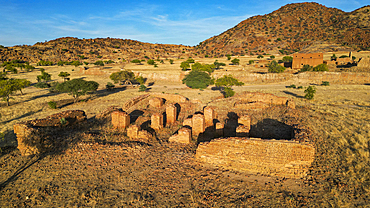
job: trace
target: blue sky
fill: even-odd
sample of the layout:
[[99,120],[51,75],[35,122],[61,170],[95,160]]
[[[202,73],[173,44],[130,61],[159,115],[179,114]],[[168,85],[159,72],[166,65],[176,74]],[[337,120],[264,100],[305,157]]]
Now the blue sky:
[[[61,37],[94,38],[104,38],[108,37],[115,38],[129,39],[152,43],[180,44],[193,46],[204,40],[221,33],[252,16],[267,14],[287,4],[300,2],[287,0],[279,1],[270,0],[266,1],[230,1],[224,0],[188,1],[132,1],[104,1],[92,0],[88,1],[74,0],[62,0],[54,1],[38,0],[32,1],[0,0],[0,45],[6,46],[23,45],[32,45],[38,42],[48,41]],[[349,1],[345,0],[324,0],[316,2],[329,7],[334,7],[349,12],[369,4],[368,0]]]

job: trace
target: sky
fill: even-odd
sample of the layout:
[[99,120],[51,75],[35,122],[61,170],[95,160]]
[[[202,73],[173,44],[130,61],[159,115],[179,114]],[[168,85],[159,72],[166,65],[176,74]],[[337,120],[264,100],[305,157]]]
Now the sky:
[[[106,37],[137,40],[142,42],[172,44],[180,44],[193,46],[213,36],[218,35],[250,17],[257,15],[264,15],[272,12],[287,4],[305,2],[284,0],[280,1],[271,0],[263,1],[216,0],[194,1],[190,0],[182,1],[175,0],[169,1],[160,0],[156,1],[134,0],[127,1],[123,0],[104,1],[92,0],[87,1],[75,0],[17,0],[0,0],[0,45],[6,46],[23,45],[32,45],[38,42],[50,41],[60,37],[95,38],[106,38]],[[349,12],[370,4],[369,0],[357,0],[353,1],[343,0],[323,0],[316,2],[325,6],[337,8]]]

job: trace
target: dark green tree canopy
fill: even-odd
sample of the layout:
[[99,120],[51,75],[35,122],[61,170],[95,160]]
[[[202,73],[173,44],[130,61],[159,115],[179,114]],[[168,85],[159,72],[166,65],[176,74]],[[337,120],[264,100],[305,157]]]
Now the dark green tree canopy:
[[58,75],[58,76],[63,78],[64,80],[65,82],[67,78],[67,77],[71,75],[67,72],[60,72]]
[[232,65],[239,65],[240,60],[236,58],[235,58],[232,60],[230,61],[234,64]]
[[185,61],[180,64],[180,68],[184,71],[186,71],[189,67],[190,69],[190,64],[187,62]]
[[86,81],[82,79],[72,79],[72,80],[61,83],[56,86],[56,90],[60,92],[68,93],[73,96],[74,100],[74,102],[77,102],[79,96],[84,95],[89,92],[95,91],[98,89],[99,85],[97,82],[93,81]]
[[191,66],[192,70],[203,71],[208,72],[210,74],[213,72],[216,67],[214,64],[202,64],[198,62],[197,62]]
[[115,83],[119,83],[130,84],[132,85],[132,83],[135,79],[135,76],[133,72],[128,70],[124,70],[126,71],[121,71],[113,73],[110,75],[110,79]]
[[208,87],[210,85],[214,83],[213,79],[210,76],[207,72],[195,70],[194,72],[193,70],[181,81],[189,87],[193,89],[204,89]]
[[284,63],[288,63],[293,61],[293,57],[291,56],[284,56],[282,60]]
[[285,71],[285,67],[284,67],[280,65],[274,60],[268,64],[268,71],[272,73],[281,73]]
[[237,86],[241,86],[245,84],[242,82],[240,82],[235,78],[231,75],[225,75],[221,78],[218,78],[215,83],[216,86],[219,87],[226,87]]

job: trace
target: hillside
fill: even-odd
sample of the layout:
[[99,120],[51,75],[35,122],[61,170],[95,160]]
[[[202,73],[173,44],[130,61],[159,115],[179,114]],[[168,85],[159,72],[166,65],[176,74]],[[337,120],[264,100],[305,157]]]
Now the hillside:
[[333,8],[329,8],[316,3],[297,3],[284,6],[270,14],[254,16],[243,21],[234,27],[217,36],[212,37],[193,47],[181,45],[159,44],[144,43],[139,41],[110,38],[82,39],[67,37],[53,40],[29,46],[0,47],[0,62],[17,59],[33,63],[43,60],[55,62],[64,61],[82,60],[92,63],[98,60],[112,60],[119,63],[124,60],[151,58],[151,59],[164,58],[197,57],[219,57],[229,54],[235,55],[278,54],[289,54],[300,51],[305,52],[319,52],[361,50],[370,50],[370,6],[366,6],[349,13]]
[[56,62],[61,61],[71,61],[88,59],[87,62],[95,62],[95,60],[113,60],[117,62],[124,59],[129,61],[131,59],[148,57],[152,59],[155,59],[159,57],[166,58],[177,58],[181,54],[185,54],[194,49],[190,46],[163,44],[151,44],[133,40],[110,38],[81,39],[70,37],[65,37],[42,43],[39,42],[32,46],[17,46],[4,48],[0,48],[0,61],[8,61],[17,59],[34,63],[42,60]]
[[[369,21],[370,11],[370,6],[363,7],[352,12],[347,13],[335,8],[328,8],[322,5],[315,3],[297,3],[295,4],[289,4],[269,14],[261,16],[260,15],[249,18],[243,21],[234,27],[217,36],[208,39],[202,42],[196,47],[199,53],[214,56],[220,56],[226,54],[240,55],[245,54],[251,55],[262,54],[266,52],[288,54],[299,51],[315,44],[333,44],[341,46],[345,49],[350,50],[369,50],[370,46],[370,25]],[[329,50],[339,50],[337,49],[329,48]]]

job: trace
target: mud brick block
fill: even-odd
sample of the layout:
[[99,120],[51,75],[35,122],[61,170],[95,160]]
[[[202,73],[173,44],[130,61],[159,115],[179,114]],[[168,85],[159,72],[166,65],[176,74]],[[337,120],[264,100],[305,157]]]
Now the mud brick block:
[[130,122],[130,117],[126,112],[122,111],[114,111],[111,116],[112,120],[112,125],[116,128],[124,129],[125,128],[129,126]]
[[251,117],[248,115],[244,115],[239,118],[238,119],[238,124],[244,126],[244,128],[246,128],[250,129],[251,121]]
[[159,108],[163,106],[164,102],[165,101],[161,98],[155,97],[151,99],[150,98],[149,103],[150,107],[155,108]]
[[183,121],[183,126],[187,126],[192,127],[192,118],[188,118]]
[[151,117],[151,128],[156,129],[154,130],[159,130],[163,128],[163,114],[157,113],[155,115],[154,113]]
[[177,109],[175,105],[171,104],[166,106],[166,125],[171,124],[172,124],[176,121],[177,115]]
[[197,136],[205,131],[205,122],[204,115],[200,114],[195,114],[194,116],[193,114],[192,121],[192,132],[193,136]]
[[241,125],[237,127],[236,130],[236,136],[239,137],[249,137],[250,126],[245,126]]
[[174,135],[169,138],[169,142],[175,142],[179,143],[188,144],[191,142],[191,130],[187,128],[181,128],[178,132],[178,134]]
[[205,122],[205,126],[206,128],[214,125],[213,121],[215,118],[215,113],[213,108],[209,106],[205,108],[204,109],[204,114]]
[[138,138],[138,134],[140,130],[140,127],[137,125],[130,125],[127,129],[127,136],[132,139],[136,139]]
[[217,123],[216,124],[216,129],[215,133],[216,135],[214,136],[219,137],[223,137],[224,135],[224,124],[219,122]]

